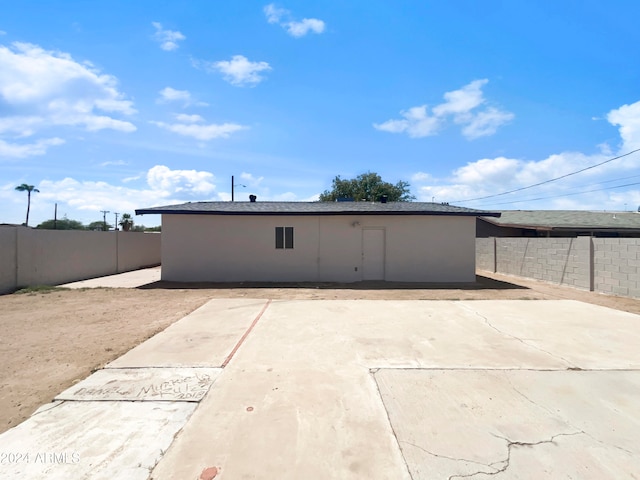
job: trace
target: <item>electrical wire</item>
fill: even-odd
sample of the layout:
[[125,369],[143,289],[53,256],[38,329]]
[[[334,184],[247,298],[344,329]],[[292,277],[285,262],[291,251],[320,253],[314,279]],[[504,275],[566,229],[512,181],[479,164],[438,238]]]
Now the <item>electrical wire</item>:
[[[494,205],[503,205],[515,203],[520,203],[530,201],[535,201],[540,199],[557,198],[576,195],[583,193],[587,193],[601,191],[611,189],[620,188],[623,186],[614,186],[612,187],[605,187],[600,189],[576,192],[571,192],[545,197],[530,197],[508,202],[494,203],[482,203],[477,207],[484,207]],[[640,175],[633,175],[631,176],[621,177],[594,183],[572,187],[571,190],[590,187],[623,180],[628,180],[640,177]],[[636,185],[636,183],[632,183],[624,186],[632,185]]]
[[504,205],[518,203],[529,202],[549,199],[570,196],[602,191],[607,190],[626,187],[631,186],[640,185],[640,182],[636,182],[627,184],[603,188],[570,193],[554,195],[550,196],[534,198],[522,200],[511,201],[509,202],[493,203],[490,205]]
[[597,167],[640,151],[640,148],[615,157],[594,165],[589,166],[576,171],[531,185],[500,193],[486,196],[463,200],[458,200],[449,203],[461,203],[480,200],[497,197],[525,190],[553,182]]

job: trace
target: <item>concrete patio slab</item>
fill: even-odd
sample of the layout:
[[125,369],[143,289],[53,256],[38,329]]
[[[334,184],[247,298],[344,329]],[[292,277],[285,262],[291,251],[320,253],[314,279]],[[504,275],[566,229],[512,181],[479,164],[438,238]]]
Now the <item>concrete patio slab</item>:
[[201,400],[222,371],[220,368],[138,368],[134,369],[106,369],[97,371],[84,380],[56,396],[54,400],[99,401],[111,400],[116,401],[124,400],[133,401],[184,401],[197,402]]
[[476,315],[487,325],[501,333],[542,351],[551,353],[571,366],[586,369],[640,369],[640,332],[638,316],[625,312],[571,300],[563,301],[518,301],[503,301],[459,302],[460,306],[465,308]]
[[84,280],[58,285],[61,287],[74,289],[89,288],[135,288],[152,283],[157,282],[161,280],[161,266],[148,268],[138,270]]
[[208,302],[193,312],[116,360],[108,364],[106,368],[173,367],[221,367],[238,342],[267,303],[267,300],[237,299],[215,299]]
[[229,366],[225,371],[225,381],[218,383],[205,399],[152,474],[153,480],[197,479],[204,470],[214,467],[221,472],[220,478],[232,479],[251,478],[259,479],[276,477],[280,480],[309,479],[411,479],[400,453],[375,384],[367,370],[341,367],[338,363],[330,367],[298,368],[294,362],[289,369],[278,369],[257,371]]
[[[79,452],[82,465],[47,466],[50,478],[100,478],[91,468],[111,474],[109,478],[198,479],[272,478],[399,479],[443,478],[631,478],[640,468],[640,403],[640,352],[637,347],[640,316],[571,301],[383,301],[214,299],[112,363],[106,369],[62,395],[66,398],[100,398],[107,401],[66,401],[52,404],[19,426],[0,435],[0,452],[14,451],[14,443],[25,451]],[[194,376],[176,371],[221,371],[199,404],[170,395],[160,401],[133,402],[108,400],[143,393],[164,392],[163,382]],[[109,446],[104,457],[90,449],[105,442]],[[14,464],[8,472],[23,475]],[[151,438],[141,432],[150,424]]]
[[44,478],[50,480],[88,479],[95,480],[147,480],[150,471],[173,441],[175,435],[183,426],[196,408],[197,403],[185,402],[62,402],[50,408],[42,410],[23,423],[0,435],[0,450],[3,456],[0,468],[0,478],[13,479],[29,479]]
[[640,444],[637,439],[640,428],[640,371],[568,371],[562,372],[516,371],[386,370],[374,373],[392,425],[413,479],[509,478],[528,479],[551,478],[609,479],[632,478],[640,471]]
[[[488,373],[506,371],[571,374],[576,366],[564,358],[572,343],[564,342],[561,348],[545,348],[494,328],[475,310],[504,304],[513,316],[539,308],[544,317],[554,310],[557,336],[571,337],[577,327],[564,328],[563,323],[578,312],[585,330],[600,330],[609,317],[622,319],[610,341],[615,354],[595,350],[592,362],[604,365],[629,361],[637,357],[636,345],[626,343],[639,324],[637,316],[563,301],[543,302],[520,301],[502,302],[395,301],[273,301],[226,369],[224,381],[219,380],[153,472],[153,479],[196,478],[206,469],[215,467],[223,478],[264,478],[267,472],[278,471],[279,478],[291,479],[302,478],[449,478],[449,469],[430,476],[416,477],[423,465],[409,458],[398,456],[399,447],[390,426],[384,405],[371,372],[383,366],[391,372],[434,365],[455,373],[475,368]],[[440,430],[450,410],[455,418],[461,399],[468,397],[471,383],[460,381],[443,390],[436,419],[429,408],[420,408],[422,397],[432,395],[428,388],[415,398],[409,386],[398,395],[417,408],[399,411],[395,421],[403,428],[429,432],[437,439],[463,445],[455,458],[472,459],[471,466],[495,464],[484,469],[495,474],[504,464],[504,455],[476,460],[465,456],[466,450],[483,449],[460,439],[468,429],[464,422],[454,428]],[[522,397],[512,389],[506,391],[500,382],[486,382],[487,391],[503,397],[499,408],[508,427],[517,430],[527,414],[507,416],[511,403],[522,403]],[[533,429],[532,437],[506,437],[523,443],[549,439],[558,434],[573,433],[577,429]],[[599,383],[584,382],[580,395],[593,396],[605,385],[606,372]],[[613,379],[606,387],[612,392],[631,388]],[[508,441],[498,439],[502,454],[509,452]],[[546,422],[554,428],[560,424],[553,418]],[[607,454],[611,460],[617,455],[615,448]],[[460,472],[475,473],[482,470],[469,468]],[[551,456],[548,461],[554,465],[558,458]],[[510,448],[514,451],[522,446],[513,443]],[[496,318],[488,311],[490,324]],[[624,415],[610,420],[622,422]],[[545,475],[537,470],[533,478]],[[542,376],[535,381],[545,384]],[[596,409],[588,415],[599,415]]]
[[[483,319],[459,301],[323,300],[311,301],[294,301],[274,300],[256,327],[255,334],[247,339],[245,351],[235,360],[245,368],[255,368],[255,365],[290,366],[293,362],[312,366],[342,364],[358,365],[367,369],[380,367],[501,368],[529,368],[562,369],[570,368],[571,364],[562,359],[562,352],[545,352],[518,339],[489,327]],[[514,311],[533,307],[532,302],[515,301],[509,306]]]

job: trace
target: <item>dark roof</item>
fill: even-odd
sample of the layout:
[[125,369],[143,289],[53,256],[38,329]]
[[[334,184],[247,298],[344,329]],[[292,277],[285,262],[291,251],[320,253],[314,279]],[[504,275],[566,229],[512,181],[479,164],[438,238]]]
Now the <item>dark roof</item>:
[[503,227],[526,228],[540,230],[640,230],[640,213],[632,212],[607,212],[585,211],[550,210],[507,210],[501,212],[500,218],[481,218],[488,222]]
[[140,209],[135,210],[136,214],[194,214],[217,215],[349,215],[357,214],[362,215],[441,215],[464,216],[484,216],[489,217],[500,216],[498,212],[476,210],[467,208],[424,202],[392,202],[386,203],[372,202],[263,202],[197,202]]

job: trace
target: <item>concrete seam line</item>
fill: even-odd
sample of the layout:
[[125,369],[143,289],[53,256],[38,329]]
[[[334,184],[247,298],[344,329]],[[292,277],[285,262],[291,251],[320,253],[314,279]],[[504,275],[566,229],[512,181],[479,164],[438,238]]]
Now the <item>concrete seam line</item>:
[[372,381],[375,386],[376,391],[386,417],[388,426],[389,427],[399,453],[400,457],[402,460],[406,469],[409,478],[413,479],[413,476],[406,459],[403,450],[392,422],[379,385],[376,374],[380,369],[370,369],[369,374]]
[[226,367],[242,344],[267,309],[271,303],[272,299],[269,299],[255,318],[251,324],[230,353],[225,359],[221,365],[222,368]]

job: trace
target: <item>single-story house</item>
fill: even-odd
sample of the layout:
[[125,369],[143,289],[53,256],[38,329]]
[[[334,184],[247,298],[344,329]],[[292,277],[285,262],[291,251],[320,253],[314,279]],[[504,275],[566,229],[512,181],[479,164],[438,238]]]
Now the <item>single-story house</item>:
[[366,280],[378,280],[404,282],[475,282],[475,252],[476,216],[498,216],[498,213],[433,203],[403,202],[256,202],[254,196],[251,202],[197,202],[135,210],[137,214],[162,214],[162,280],[183,282],[239,282],[243,281],[280,282],[294,281],[323,282],[354,282]]
[[481,216],[477,218],[477,237],[481,238],[492,237],[573,237],[582,236],[605,237],[640,237],[640,213],[634,212],[573,211],[561,210],[504,210],[499,217],[491,217]]

